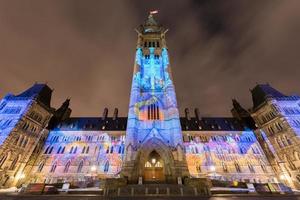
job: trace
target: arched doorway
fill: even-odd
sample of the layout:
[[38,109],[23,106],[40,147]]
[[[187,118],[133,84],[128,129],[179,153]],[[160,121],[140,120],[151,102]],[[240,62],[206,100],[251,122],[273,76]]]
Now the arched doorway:
[[165,181],[164,164],[164,163],[160,155],[159,155],[155,150],[151,152],[146,160],[144,167],[144,178],[145,182],[163,182]]

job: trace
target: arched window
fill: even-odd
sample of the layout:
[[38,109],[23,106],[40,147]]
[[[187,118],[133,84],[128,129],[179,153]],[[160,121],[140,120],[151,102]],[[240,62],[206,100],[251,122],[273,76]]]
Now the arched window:
[[63,154],[65,150],[65,148],[64,146],[61,152],[61,154]]
[[82,154],[86,153],[85,152],[85,145],[82,150]]
[[263,164],[261,164],[261,167],[264,173],[267,173],[267,170],[265,165]]
[[69,161],[68,161],[65,167],[63,172],[66,173],[68,172],[71,162]]
[[73,154],[76,154],[77,150],[77,145],[74,150]]
[[111,146],[110,153],[113,153],[113,148],[114,150],[113,146]]
[[45,161],[44,161],[40,162],[40,163],[38,167],[38,170],[36,171],[41,172],[43,168],[44,167]]
[[119,146],[118,153],[121,154],[122,148],[122,146]]
[[146,169],[147,168],[151,168],[152,165],[151,164],[148,160],[145,164]]
[[241,171],[239,164],[236,162],[234,163],[236,170],[236,171],[240,173]]
[[158,161],[155,165],[156,168],[161,168],[162,166],[162,164]]
[[86,150],[86,154],[90,153],[89,152],[89,145]]
[[252,165],[250,164],[248,164],[248,167],[251,173],[255,173],[255,171]]
[[72,146],[69,153],[72,154],[73,150],[73,146]]
[[1,157],[0,162],[0,168],[2,168],[2,167],[5,162],[7,158],[7,154],[5,154]]
[[77,172],[77,173],[81,173],[82,172],[83,164],[83,160],[81,160],[78,167]]
[[8,169],[10,170],[14,170],[19,159],[19,156],[17,156],[13,161],[11,164],[10,168]]
[[228,170],[227,166],[223,161],[222,164],[223,172],[226,172],[224,173],[228,172]]
[[51,173],[54,173],[56,169],[57,165],[57,162],[54,162],[50,170]]
[[49,154],[51,154],[53,150],[54,147],[52,146],[49,151]]
[[27,138],[26,138],[22,146],[24,148],[25,148],[27,144],[29,139]]
[[109,162],[108,160],[105,164],[104,168],[104,172],[108,172],[109,170]]
[[57,152],[57,154],[59,154],[61,149],[61,146],[60,146]]

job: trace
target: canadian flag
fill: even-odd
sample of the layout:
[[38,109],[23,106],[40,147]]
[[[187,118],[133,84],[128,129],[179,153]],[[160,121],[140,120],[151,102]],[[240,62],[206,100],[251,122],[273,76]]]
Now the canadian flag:
[[159,13],[158,12],[158,10],[152,10],[154,11],[150,11],[150,13],[151,15]]

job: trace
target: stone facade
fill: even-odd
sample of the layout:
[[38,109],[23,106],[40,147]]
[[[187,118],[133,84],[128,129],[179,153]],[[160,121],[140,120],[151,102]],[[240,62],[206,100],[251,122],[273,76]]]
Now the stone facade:
[[70,117],[69,98],[56,110],[50,106],[52,90],[46,84],[36,84],[19,95],[7,95],[0,102],[0,187],[18,186],[23,183],[41,182],[48,183],[70,182],[74,185],[83,187],[96,182],[100,179],[105,179],[109,182],[114,182],[115,178],[121,178],[122,182],[139,183],[151,182],[178,183],[184,180],[194,181],[198,178],[202,181],[208,178],[229,181],[260,182],[282,182],[294,188],[299,188],[299,172],[300,96],[287,96],[282,94],[268,85],[258,85],[252,90],[253,106],[249,111],[243,108],[237,101],[233,100],[232,117],[202,117],[196,108],[194,116],[190,116],[189,110],[185,108],[185,116],[180,118],[178,109],[174,84],[172,79],[166,40],[166,30],[155,21],[151,14],[144,24],[137,29],[138,37],[129,108],[128,117],[118,117],[118,109],[114,110],[113,116],[109,117],[107,107],[101,117]]
[[2,99],[0,105],[0,135],[1,139],[0,154],[0,185],[10,186],[18,185],[18,181],[22,179],[26,179],[29,175],[41,148],[43,147],[43,143],[47,136],[49,131],[46,128],[51,117],[53,111],[50,107],[51,90],[47,85],[41,84],[35,84],[35,85],[19,95],[15,96],[10,94]]
[[[172,80],[167,46],[165,38],[167,30],[158,24],[150,13],[146,22],[137,29],[138,37],[134,69],[130,99],[126,135],[126,156],[123,167],[122,176],[127,177],[130,182],[136,182],[140,176],[146,180],[148,176],[151,181],[151,172],[145,173],[148,169],[144,168],[151,168],[151,163],[149,155],[152,153],[157,155],[160,160],[157,165],[161,165],[163,169],[159,172],[162,179],[168,182],[175,182],[178,177],[189,176],[185,156],[183,142],[174,84]],[[155,180],[155,173],[152,176]],[[147,167],[146,162],[149,161]],[[152,170],[159,170],[158,168]]]
[[258,85],[251,91],[252,93],[253,101],[252,116],[255,121],[258,128],[256,132],[259,140],[266,153],[275,173],[280,180],[291,187],[296,188],[300,187],[300,132],[300,96],[287,96],[274,89],[270,85],[266,84],[264,85]]

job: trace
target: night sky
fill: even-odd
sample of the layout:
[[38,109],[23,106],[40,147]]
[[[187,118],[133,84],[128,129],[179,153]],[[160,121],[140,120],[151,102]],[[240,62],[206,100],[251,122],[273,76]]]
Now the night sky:
[[133,29],[146,20],[149,10],[158,9],[159,13],[155,19],[169,29],[167,37],[170,59],[180,112],[186,107],[193,108],[198,107],[203,116],[230,116],[231,99],[236,98],[248,109],[252,104],[249,89],[254,87],[256,83],[268,83],[286,94],[300,93],[300,0],[294,0],[234,0],[211,1],[197,0],[193,1],[171,0],[167,1],[115,0],[102,1],[98,0],[79,1],[53,0],[34,0],[1,0],[0,8],[0,98],[9,92],[17,94],[29,87],[35,82],[48,82],[49,87],[54,88],[52,99],[52,107],[58,107],[67,97],[71,97],[72,116],[101,116],[104,107],[109,107],[111,116],[113,108],[118,107],[122,116],[127,114],[137,35]]

